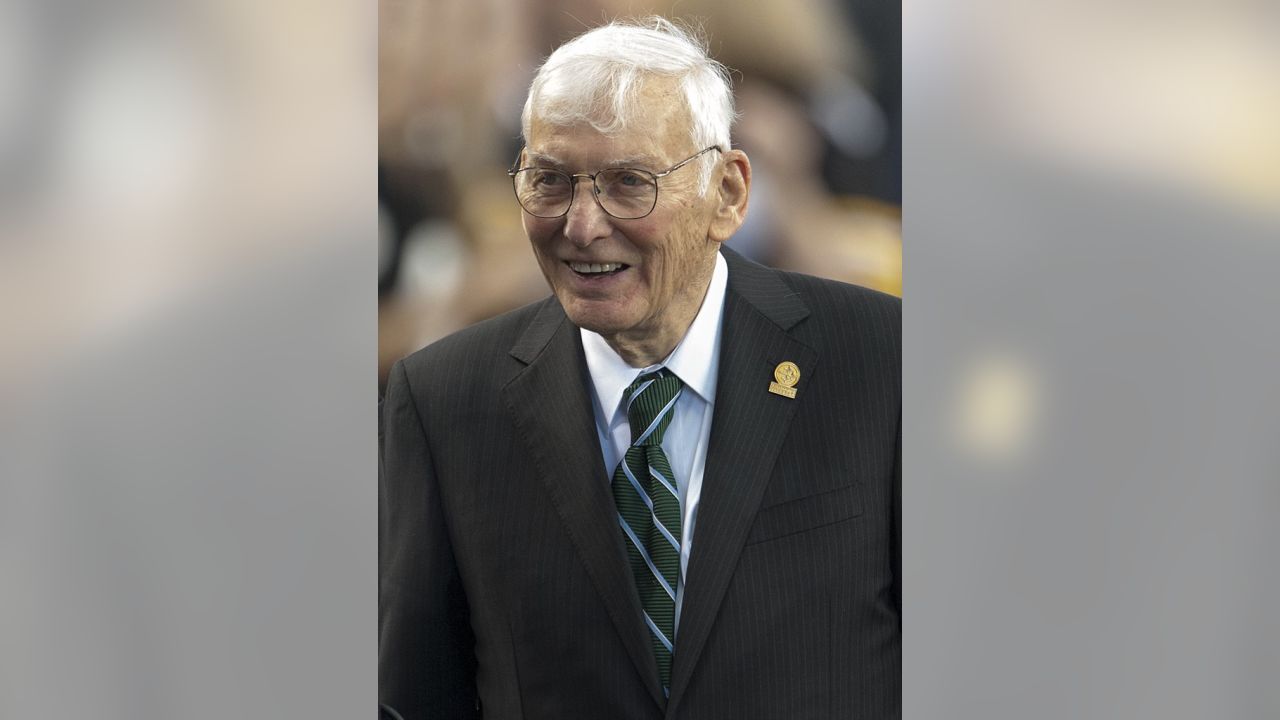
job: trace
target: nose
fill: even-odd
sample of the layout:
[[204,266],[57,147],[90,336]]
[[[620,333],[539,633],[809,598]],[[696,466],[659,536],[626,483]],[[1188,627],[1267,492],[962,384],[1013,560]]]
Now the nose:
[[566,213],[564,231],[566,238],[576,246],[585,248],[593,242],[609,235],[611,231],[610,217],[603,210],[595,196],[594,183],[589,176],[580,175],[573,178],[575,186],[570,208]]

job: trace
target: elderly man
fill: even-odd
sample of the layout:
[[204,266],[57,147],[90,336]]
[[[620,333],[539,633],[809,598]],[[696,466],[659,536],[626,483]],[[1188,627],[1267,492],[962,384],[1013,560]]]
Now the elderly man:
[[552,53],[536,75],[522,116],[526,145],[510,173],[532,249],[554,296],[455,334],[404,359],[393,368],[382,410],[380,688],[384,715],[405,718],[651,719],[666,718],[890,718],[900,713],[900,304],[869,290],[756,266],[721,246],[745,220],[751,176],[749,158],[729,144],[733,105],[727,74],[695,38],[664,20],[614,24],[585,33]]

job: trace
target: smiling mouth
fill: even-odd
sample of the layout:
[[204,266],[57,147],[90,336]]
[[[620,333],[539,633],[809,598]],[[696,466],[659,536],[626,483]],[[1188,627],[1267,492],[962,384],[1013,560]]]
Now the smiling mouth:
[[585,277],[597,277],[615,274],[627,269],[629,265],[622,263],[591,263],[567,261],[564,263],[578,275]]

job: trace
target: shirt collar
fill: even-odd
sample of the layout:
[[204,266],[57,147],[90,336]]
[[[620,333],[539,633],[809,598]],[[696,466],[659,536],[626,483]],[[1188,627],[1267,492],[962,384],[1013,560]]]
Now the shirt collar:
[[716,388],[723,309],[728,276],[726,260],[717,252],[712,277],[702,304],[684,338],[662,363],[646,368],[632,368],[610,347],[600,334],[580,328],[585,358],[602,414],[608,423],[612,420],[621,402],[624,391],[640,374],[664,366],[676,374],[688,388],[709,404],[713,404]]

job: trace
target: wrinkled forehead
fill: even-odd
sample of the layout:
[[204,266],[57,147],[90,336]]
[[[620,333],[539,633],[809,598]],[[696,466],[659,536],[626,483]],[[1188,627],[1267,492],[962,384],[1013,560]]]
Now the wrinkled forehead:
[[680,134],[692,136],[692,115],[680,84],[675,78],[663,76],[640,76],[633,87],[616,90],[612,88],[584,92],[584,88],[561,86],[567,79],[558,77],[556,82],[548,82],[530,103],[529,141],[534,139],[540,129],[557,128],[569,130],[590,129],[603,136],[617,138],[630,134],[657,136],[662,139]]
[[524,150],[523,165],[554,168],[568,172],[594,172],[607,167],[632,167],[653,170],[661,170],[671,163],[666,163],[668,148],[664,147],[660,138],[630,131],[605,134],[584,123],[573,125],[551,125],[535,119]]
[[542,136],[545,141],[527,146],[524,153],[524,164],[528,166],[546,167],[570,172],[593,171],[605,168],[637,168],[657,171],[671,165],[667,155],[647,146],[635,145],[619,142],[604,144],[593,144],[573,142],[571,136],[554,135]]

